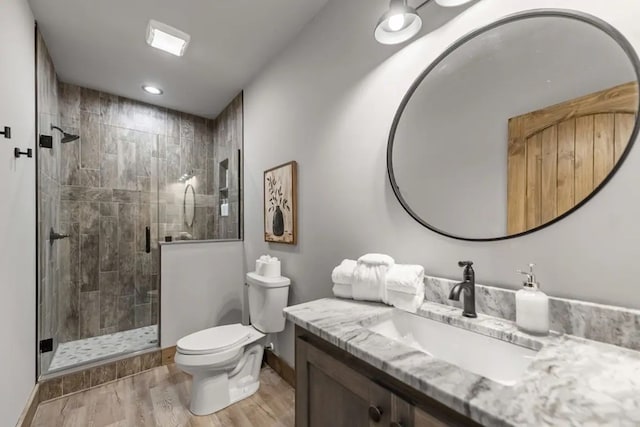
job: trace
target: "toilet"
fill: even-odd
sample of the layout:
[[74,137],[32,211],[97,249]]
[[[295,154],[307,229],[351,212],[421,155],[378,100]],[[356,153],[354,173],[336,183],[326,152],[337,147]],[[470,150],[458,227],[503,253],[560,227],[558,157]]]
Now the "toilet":
[[178,340],[175,361],[177,367],[193,376],[190,410],[194,415],[207,415],[218,411],[255,393],[259,387],[259,376],[263,355],[265,334],[284,331],[285,321],[282,311],[287,304],[290,279],[283,277],[266,277],[253,273],[248,273],[245,280],[248,287],[248,301],[251,325],[234,324],[215,327],[190,334]]

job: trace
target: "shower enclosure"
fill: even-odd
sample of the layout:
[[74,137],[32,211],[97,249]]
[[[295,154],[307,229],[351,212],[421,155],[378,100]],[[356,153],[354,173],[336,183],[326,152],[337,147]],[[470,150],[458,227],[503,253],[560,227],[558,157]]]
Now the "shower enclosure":
[[37,31],[37,122],[39,145],[37,152],[38,240],[38,375],[42,377],[82,365],[159,346],[159,241],[193,239],[240,239],[240,164],[242,96],[237,97],[217,120],[201,118],[59,81],[41,35]]
[[42,39],[38,34],[37,61],[39,147],[38,151],[39,319],[38,325],[40,374],[44,375],[81,364],[158,346],[158,232],[160,139],[166,137],[166,111],[151,107],[145,109],[133,102],[58,81]]

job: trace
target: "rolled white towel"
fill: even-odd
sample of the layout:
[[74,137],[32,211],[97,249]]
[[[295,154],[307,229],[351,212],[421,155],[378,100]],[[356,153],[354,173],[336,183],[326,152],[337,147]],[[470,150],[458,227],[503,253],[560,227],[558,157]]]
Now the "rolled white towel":
[[332,290],[334,295],[335,296],[340,298],[353,299],[352,285],[348,284],[346,284],[334,283]]
[[389,268],[386,277],[386,283],[387,291],[393,291],[416,295],[421,292],[424,293],[424,267],[417,265],[408,265],[396,264]]
[[387,294],[388,304],[393,306],[399,309],[413,313],[415,313],[418,309],[424,302],[424,291],[420,293],[416,294],[410,294],[402,292],[387,290]]
[[385,279],[388,268],[386,264],[370,265],[362,263],[358,263],[353,276],[353,299],[367,301],[378,301],[387,302],[386,293]]
[[341,262],[341,264],[335,267],[332,272],[332,280],[334,284],[346,284],[351,285],[353,282],[353,274],[355,269],[357,265],[357,261],[346,259]]
[[390,267],[395,264],[394,260],[391,256],[383,254],[372,253],[366,254],[362,256],[358,259],[358,264],[364,264],[374,266],[380,265],[384,265]]

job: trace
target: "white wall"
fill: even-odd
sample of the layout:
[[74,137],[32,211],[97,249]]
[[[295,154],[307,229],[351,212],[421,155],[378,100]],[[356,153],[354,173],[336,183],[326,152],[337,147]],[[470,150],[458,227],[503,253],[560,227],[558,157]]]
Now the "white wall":
[[191,333],[214,326],[242,322],[242,304],[244,284],[243,241],[234,242],[211,242],[163,244],[161,250],[161,342],[163,348],[175,345],[178,339]]
[[[584,207],[561,222],[529,236],[495,243],[471,243],[444,238],[420,226],[405,213],[390,190],[385,167],[385,150],[389,127],[402,97],[419,72],[462,35],[475,28],[525,8],[574,8],[597,15],[618,27],[635,46],[640,46],[639,3],[622,0],[534,0],[523,2],[504,0],[482,0],[448,23],[394,54],[395,49],[376,44],[372,36],[373,26],[388,3],[384,0],[332,0],[289,46],[245,90],[245,245],[247,266],[264,251],[283,259],[283,273],[293,278],[292,304],[330,295],[330,269],[342,259],[373,251],[387,252],[403,263],[422,263],[430,274],[458,278],[461,273],[455,261],[466,259],[475,260],[478,282],[518,287],[521,278],[513,271],[535,261],[542,285],[549,294],[640,308],[640,284],[637,280],[640,206],[640,149],[635,146],[625,164],[606,188]],[[262,171],[291,159],[299,162],[299,245],[292,247],[263,243],[262,194]],[[279,338],[280,351],[289,363],[293,363],[293,333],[290,325]],[[430,14],[423,13],[429,27]]]
[[26,0],[4,0],[0,6],[0,98],[0,127],[8,126],[12,127],[12,139],[0,139],[0,251],[0,341],[3,345],[0,355],[0,418],[3,424],[10,425],[16,422],[35,383],[36,281],[35,158],[14,159],[13,147],[34,149],[35,133],[35,105],[34,20]]
[[425,77],[406,106],[396,132],[393,160],[396,181],[405,199],[416,213],[434,227],[456,235],[474,238],[502,237],[507,233],[507,172],[508,120],[513,117],[634,80],[635,71],[625,52],[614,39],[599,29],[581,21],[557,17],[544,17],[508,23],[469,41],[452,53]]

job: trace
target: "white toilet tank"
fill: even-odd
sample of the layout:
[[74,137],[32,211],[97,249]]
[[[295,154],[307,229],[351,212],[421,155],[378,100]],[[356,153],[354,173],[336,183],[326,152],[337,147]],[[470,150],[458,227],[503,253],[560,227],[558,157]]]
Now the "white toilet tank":
[[246,281],[249,286],[248,292],[250,320],[253,327],[264,333],[274,333],[284,331],[285,319],[283,313],[283,309],[287,306],[288,300],[288,294],[290,283],[290,279],[283,277],[265,277],[252,272],[246,275]]

